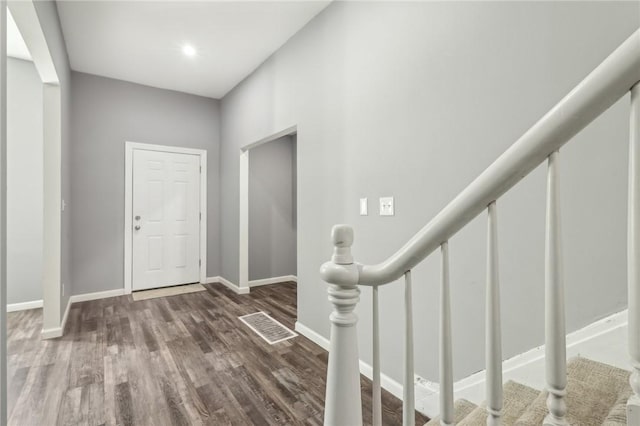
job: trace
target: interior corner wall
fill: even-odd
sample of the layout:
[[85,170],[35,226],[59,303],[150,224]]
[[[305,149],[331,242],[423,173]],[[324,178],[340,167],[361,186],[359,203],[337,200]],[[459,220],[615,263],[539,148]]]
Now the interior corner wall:
[[263,144],[249,150],[249,230],[249,239],[248,250],[249,280],[258,280],[292,275],[296,276],[296,212],[295,181],[296,177],[295,158],[295,144],[293,136],[286,136]]
[[59,317],[61,321],[67,306],[72,290],[73,284],[71,280],[71,208],[73,203],[71,197],[70,129],[71,118],[70,97],[70,75],[71,71],[68,56],[55,1],[33,1],[34,6],[52,58],[59,81],[60,96],[61,132],[61,198],[67,203],[67,207],[62,213],[61,222],[61,259],[60,272],[61,276]]
[[[297,124],[298,180],[298,321],[328,338],[330,307],[318,267],[331,257],[330,231],[333,224],[348,223],[355,227],[354,257],[358,262],[374,265],[395,252],[639,26],[640,11],[636,2],[334,2],[222,100],[222,272],[231,281],[238,277],[239,148]],[[561,150],[560,169],[568,332],[626,306],[626,178],[629,105],[627,96]],[[504,356],[509,357],[540,345],[544,339],[544,260],[545,166],[541,166],[498,201]],[[455,378],[462,378],[484,367],[484,293],[486,246],[486,217],[482,214],[450,241]],[[414,272],[414,300],[417,374],[438,381],[437,345],[439,256],[436,252]],[[395,283],[380,289],[382,370],[401,383],[402,379],[402,286]],[[371,363],[371,292],[364,287],[358,307],[360,352],[362,360]],[[395,196],[395,217],[380,217],[377,213],[377,198]],[[358,199],[369,198],[369,216],[358,216]]]
[[11,304],[42,300],[43,296],[42,280],[43,266],[43,86],[33,62],[7,57],[7,246],[7,303]]
[[202,149],[207,150],[207,208],[207,276],[219,276],[220,237],[219,231],[219,102],[213,99],[145,86],[77,72],[72,72],[72,110],[73,114],[71,159],[73,180],[71,190],[74,203],[72,229],[72,275],[75,295],[124,288],[124,239],[125,141]]

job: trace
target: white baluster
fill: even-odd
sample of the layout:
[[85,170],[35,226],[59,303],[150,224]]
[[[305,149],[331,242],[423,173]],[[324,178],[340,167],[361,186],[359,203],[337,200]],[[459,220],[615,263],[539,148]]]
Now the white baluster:
[[415,426],[414,376],[413,331],[412,296],[411,271],[405,272],[405,363],[403,391],[403,426]]
[[549,156],[548,165],[546,228],[545,283],[545,353],[547,390],[549,394],[547,400],[547,405],[549,413],[544,420],[544,425],[555,426],[567,425],[566,416],[566,339],[562,248],[561,239],[561,226],[558,175],[558,151]]
[[332,231],[332,237],[334,245],[334,253],[331,261],[323,264],[320,271],[323,280],[330,284],[329,289],[329,300],[335,307],[330,317],[331,323],[331,336],[327,375],[324,421],[324,426],[356,426],[362,424],[362,414],[358,346],[356,325],[358,320],[357,315],[353,312],[359,300],[358,277],[358,269],[353,260],[350,248],[353,242],[353,231],[351,227],[344,225],[335,225]]
[[503,405],[502,370],[501,318],[499,274],[496,201],[488,205],[487,269],[486,298],[486,344],[485,348],[486,368],[487,418],[487,425],[500,425]]
[[372,290],[373,294],[373,372],[372,399],[373,411],[372,422],[373,426],[382,426],[381,388],[380,369],[380,347],[379,324],[379,309],[378,286],[373,286]]
[[640,198],[639,194],[640,190],[640,84],[636,84],[631,91],[630,140],[629,158],[628,213],[628,342],[632,368],[632,373],[630,377],[630,384],[634,394],[629,399],[627,405],[627,425],[640,425]]
[[451,323],[450,291],[449,280],[449,265],[448,242],[444,242],[441,246],[442,261],[441,270],[440,311],[440,400],[440,414],[441,418],[440,423],[444,426],[449,426],[454,424],[454,408],[452,354]]

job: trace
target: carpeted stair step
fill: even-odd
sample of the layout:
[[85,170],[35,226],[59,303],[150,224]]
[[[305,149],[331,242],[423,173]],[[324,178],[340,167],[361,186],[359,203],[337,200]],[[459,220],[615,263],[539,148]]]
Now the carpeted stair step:
[[[503,400],[502,423],[504,426],[511,425],[515,422],[538,396],[540,392],[539,391],[517,382],[509,381],[503,386]],[[486,408],[486,404],[483,403],[460,422],[457,426],[470,426],[485,425],[487,417]]]
[[631,388],[629,387],[622,391],[617,400],[615,404],[609,412],[607,417],[603,423],[603,426],[627,426],[626,416],[627,404],[628,399],[630,398],[633,392]]
[[[454,404],[454,418],[455,424],[460,423],[466,416],[477,408],[477,405],[471,402],[464,399],[458,399]],[[425,424],[424,426],[441,426],[439,415]]]
[[[629,372],[618,368],[579,357],[570,361],[567,367],[568,380],[567,385],[567,419],[570,425],[581,426],[600,426],[606,421],[610,421],[609,426],[616,425],[615,420],[618,413],[618,405],[626,403],[625,395],[628,391],[628,380]],[[544,391],[540,393],[535,400],[516,422],[516,426],[539,426],[547,414],[546,400],[548,392]]]

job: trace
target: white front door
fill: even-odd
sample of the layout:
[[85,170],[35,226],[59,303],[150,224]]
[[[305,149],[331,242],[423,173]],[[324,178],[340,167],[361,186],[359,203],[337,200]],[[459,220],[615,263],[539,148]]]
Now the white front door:
[[133,235],[132,247],[133,291],[188,283],[199,282],[200,246],[200,159],[198,155],[172,153],[135,149],[133,153],[133,182],[132,217]]

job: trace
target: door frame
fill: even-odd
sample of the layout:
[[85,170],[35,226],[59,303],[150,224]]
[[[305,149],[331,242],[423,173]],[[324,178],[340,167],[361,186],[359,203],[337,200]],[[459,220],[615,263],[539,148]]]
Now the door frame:
[[[239,208],[239,284],[238,282],[239,291],[247,293],[250,291],[249,278],[249,177],[249,155],[251,149],[275,140],[285,136],[291,136],[299,134],[297,125],[293,125],[240,148],[239,165],[239,186],[240,184]],[[297,178],[297,165],[296,167],[296,180]]]
[[124,294],[131,294],[132,290],[133,272],[132,264],[133,258],[133,235],[132,231],[133,223],[132,217],[133,211],[133,154],[135,150],[141,150],[182,154],[199,155],[201,171],[200,176],[200,211],[203,220],[200,220],[200,262],[199,269],[200,283],[206,283],[207,245],[207,151],[200,149],[177,147],[126,141],[125,146],[125,204],[124,239]]

